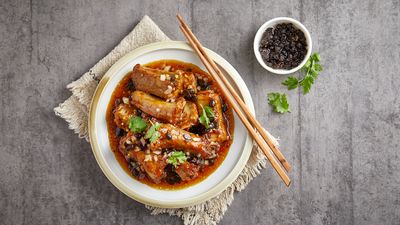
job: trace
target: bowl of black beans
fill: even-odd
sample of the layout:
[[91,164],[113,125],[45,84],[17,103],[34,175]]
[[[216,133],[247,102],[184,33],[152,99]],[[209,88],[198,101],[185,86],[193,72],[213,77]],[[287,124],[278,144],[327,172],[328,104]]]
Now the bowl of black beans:
[[312,48],[312,42],[310,34],[306,28],[298,21],[294,19],[286,17],[279,17],[268,21],[261,26],[255,35],[254,44],[254,53],[260,65],[269,71],[276,74],[289,74],[295,72],[304,66],[304,65],[311,54]]

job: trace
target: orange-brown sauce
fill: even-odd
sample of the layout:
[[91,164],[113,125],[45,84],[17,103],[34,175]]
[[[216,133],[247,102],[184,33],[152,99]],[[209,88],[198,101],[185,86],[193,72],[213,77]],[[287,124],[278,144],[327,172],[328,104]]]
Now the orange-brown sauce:
[[[117,127],[114,120],[113,110],[115,106],[114,101],[123,97],[127,97],[130,93],[126,88],[130,79],[130,72],[119,82],[111,97],[107,110],[106,118],[108,130],[108,134],[111,148],[117,160],[124,170],[133,178],[141,182],[158,189],[181,189],[195,184],[205,179],[206,178],[219,167],[225,158],[228,152],[233,139],[234,121],[232,110],[230,106],[228,105],[228,110],[224,112],[224,116],[230,138],[229,140],[223,143],[218,151],[218,156],[212,165],[205,165],[199,173],[199,176],[189,181],[181,181],[180,183],[170,184],[164,181],[158,184],[156,184],[146,177],[143,179],[138,179],[132,175],[129,169],[128,163],[122,153],[118,149],[118,145],[121,138],[116,135],[115,131]],[[161,60],[144,65],[147,67],[158,69],[162,69],[166,65],[171,66],[171,71],[178,70],[189,71],[193,72],[195,76],[199,76],[208,77],[209,80],[212,80],[211,76],[202,70],[196,65],[175,60]],[[221,94],[222,93],[213,81],[210,88],[220,94],[225,103],[228,104]]]

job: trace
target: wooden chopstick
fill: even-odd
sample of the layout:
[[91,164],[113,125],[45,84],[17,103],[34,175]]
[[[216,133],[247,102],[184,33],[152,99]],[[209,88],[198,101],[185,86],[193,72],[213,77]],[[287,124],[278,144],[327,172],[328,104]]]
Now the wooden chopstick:
[[[180,15],[177,16],[181,24],[180,28],[189,42],[200,58],[211,75],[220,87],[223,93],[226,97],[228,101],[253,137],[264,153],[278,174],[287,186],[291,185],[290,184],[290,179],[272,154],[270,147],[265,143],[269,143],[274,146],[272,142],[267,135],[263,136],[264,140],[260,137],[254,129],[245,115],[243,114],[242,110],[250,116],[247,117],[253,117],[253,120],[259,124],[251,114],[244,103],[241,104],[237,101],[242,108],[241,110],[237,104],[235,104],[235,100],[233,96],[237,96],[241,100],[237,93],[235,91],[212,60],[207,60],[207,58],[210,59],[197,39],[185,23]],[[255,124],[256,129],[259,133],[264,132],[263,128],[259,125],[260,129],[259,130]],[[214,70],[219,72],[220,74],[216,75],[214,74]],[[283,155],[280,153],[279,149],[275,148],[279,152],[283,159],[284,159]],[[228,91],[223,88],[225,85],[228,89]],[[289,165],[285,159],[284,161]]]
[[182,17],[178,13],[177,17],[182,26],[183,26],[195,44],[206,59],[210,63],[212,67],[219,77],[223,82],[237,102],[243,110],[253,126],[255,126],[256,130],[259,132],[273,152],[285,169],[289,172],[291,168],[290,164],[288,162],[283,155],[279,149],[270,139],[266,132],[261,125],[249,111],[246,105],[233,88],[215,63],[208,55],[199,41],[195,36],[188,26],[187,26]]

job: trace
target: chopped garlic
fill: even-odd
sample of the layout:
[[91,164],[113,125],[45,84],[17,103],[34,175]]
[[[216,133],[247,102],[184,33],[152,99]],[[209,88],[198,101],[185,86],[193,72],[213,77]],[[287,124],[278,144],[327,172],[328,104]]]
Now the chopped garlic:
[[171,67],[169,64],[168,66],[166,66],[164,67],[164,71],[170,71]]
[[123,97],[122,100],[124,104],[129,104],[129,98],[125,97]]
[[156,112],[160,112],[160,109],[158,108],[156,108]]
[[196,137],[191,140],[198,142],[201,141],[201,138]]
[[157,150],[152,152],[155,154],[158,155],[162,154],[161,153],[161,151]]
[[173,90],[172,86],[168,85],[168,88],[165,92],[164,90],[164,94],[171,94]]
[[153,157],[155,162],[159,161],[158,160],[158,158],[155,154]]
[[161,74],[160,76],[160,80],[163,81],[165,81],[166,77],[165,74]]
[[144,158],[145,163],[147,161],[152,161],[152,159],[151,155],[145,155],[145,160]]
[[146,142],[143,137],[140,139],[141,144],[144,146],[146,143]]

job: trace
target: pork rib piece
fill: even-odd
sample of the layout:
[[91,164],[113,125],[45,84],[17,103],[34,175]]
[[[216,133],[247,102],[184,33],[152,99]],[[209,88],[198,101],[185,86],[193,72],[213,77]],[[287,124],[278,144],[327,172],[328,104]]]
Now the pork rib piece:
[[145,172],[146,176],[151,179],[155,183],[160,183],[161,181],[166,175],[164,171],[165,167],[167,164],[166,160],[160,155],[155,154],[152,152],[147,151],[147,153],[139,148],[140,141],[135,137],[133,133],[129,132],[126,136],[121,139],[119,145],[119,150],[124,156],[128,163],[134,163],[138,168],[141,172]]
[[161,120],[175,125],[183,129],[189,128],[191,126],[197,123],[198,115],[197,109],[195,104],[187,101],[183,98],[179,98],[174,102],[166,102],[161,99],[141,91],[134,91],[131,96],[132,104],[144,112],[156,118]]
[[183,164],[178,165],[175,169],[175,171],[183,181],[186,181],[191,180],[197,177],[198,175],[199,170],[199,166],[188,162],[184,162]]
[[129,122],[131,117],[135,115],[136,115],[136,109],[129,105],[125,104],[120,104],[114,109],[113,114],[114,112],[114,121],[118,127],[128,132],[129,130]]
[[218,94],[211,90],[204,90],[206,91],[201,91],[197,93],[197,106],[200,114],[202,109],[206,106],[210,106],[213,110],[215,116],[214,121],[216,121],[217,126],[209,131],[205,136],[211,141],[214,142],[218,142],[220,143],[225,141],[228,140],[228,137],[225,123],[222,110],[222,104],[220,96]]
[[136,64],[132,71],[131,78],[135,86],[136,90],[140,90],[157,96],[164,99],[168,99],[175,98],[182,92],[183,88],[183,84],[184,80],[183,77],[175,73],[161,70],[144,67],[139,64]]
[[189,132],[169,124],[161,124],[158,130],[161,136],[154,142],[150,144],[150,148],[154,151],[160,149],[169,148],[186,151],[196,155],[200,155],[201,157],[205,159],[209,158],[215,154],[215,152],[219,147],[219,143],[211,143],[206,139],[198,135]]

